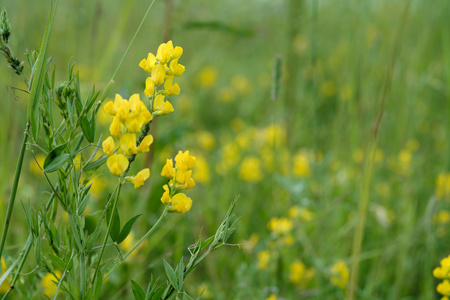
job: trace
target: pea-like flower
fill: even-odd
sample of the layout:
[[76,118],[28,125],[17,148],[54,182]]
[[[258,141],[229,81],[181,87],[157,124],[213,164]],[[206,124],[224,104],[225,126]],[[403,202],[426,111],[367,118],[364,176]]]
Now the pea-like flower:
[[143,185],[146,179],[147,180],[149,178],[150,174],[150,171],[147,167],[139,172],[134,176],[127,178],[126,180],[134,184],[134,188],[137,188]]
[[116,148],[114,140],[110,135],[105,141],[104,140],[102,144],[103,150],[103,152],[109,156],[113,155],[114,154],[113,152]]
[[114,154],[107,159],[107,165],[111,173],[115,175],[115,176],[119,176],[128,168],[129,162],[127,158],[122,154]]
[[165,115],[170,113],[174,111],[174,109],[172,105],[169,101],[165,101],[164,99],[164,95],[158,95],[156,97],[153,105],[154,109],[153,111],[154,115]]
[[172,207],[173,211],[181,213],[183,213],[183,214],[190,210],[192,206],[192,200],[183,193],[178,193],[172,197]]

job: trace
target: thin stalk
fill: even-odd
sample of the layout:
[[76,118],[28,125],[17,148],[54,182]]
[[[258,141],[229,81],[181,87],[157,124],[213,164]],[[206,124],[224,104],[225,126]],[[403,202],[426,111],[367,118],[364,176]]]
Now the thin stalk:
[[[156,222],[144,236],[136,243],[131,250],[124,255],[122,260],[120,261],[122,262],[134,251],[135,251],[138,246],[151,235],[161,222],[166,215],[169,209],[170,208],[167,204],[163,212],[160,217]],[[118,268],[119,264],[117,265],[116,265],[105,275],[105,279],[113,272]]]
[[116,209],[117,204],[121,189],[122,183],[122,178],[120,178],[120,181],[117,192],[114,199],[111,216],[109,221],[107,230],[105,235],[100,254],[98,258],[98,261],[95,269],[94,274],[92,281],[92,283],[94,283],[100,267],[102,256],[103,256],[106,245],[110,232],[112,225],[113,219],[114,219],[113,215]]
[[24,248],[24,249],[21,254],[23,256],[22,257],[19,264],[18,270],[12,280],[10,287],[3,297],[2,300],[7,298],[14,288],[14,286],[20,274],[20,270],[22,269],[27,257],[32,245],[32,241],[31,243],[32,238],[30,234]]
[[15,172],[13,184],[8,205],[7,210],[6,216],[1,238],[0,245],[0,257],[2,257],[4,247],[10,222],[13,209],[15,201],[17,190],[18,185],[21,173],[26,146],[28,135],[29,123],[27,123],[25,133],[24,131],[24,136]]
[[83,298],[86,292],[86,260],[85,253],[83,250],[80,254],[80,288],[81,298]]

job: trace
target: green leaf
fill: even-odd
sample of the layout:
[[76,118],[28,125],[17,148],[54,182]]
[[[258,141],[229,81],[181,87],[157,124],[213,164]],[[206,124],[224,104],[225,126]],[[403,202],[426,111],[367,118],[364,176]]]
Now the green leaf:
[[45,65],[50,34],[54,19],[55,18],[58,1],[55,1],[54,5],[51,5],[46,27],[40,48],[39,55],[36,64],[36,68],[31,87],[30,97],[27,115],[27,118],[29,122],[32,135],[35,141],[37,141],[39,136],[39,105],[43,86],[45,77],[46,65]]
[[181,257],[180,262],[178,268],[178,276],[179,290],[177,291],[180,291],[184,281],[184,264],[183,257]]
[[90,196],[89,194],[86,194],[80,203],[76,211],[76,213],[79,217],[84,212],[89,202]]
[[165,290],[165,285],[163,284],[161,284],[156,290],[153,294],[151,298],[151,300],[160,300]]
[[[117,206],[112,216],[113,218],[111,226],[110,235],[110,236],[113,241],[113,242],[117,242],[119,238],[120,232],[120,218],[118,213]],[[111,212],[112,208],[109,208],[108,210],[107,219],[108,224],[110,221],[111,216]]]
[[177,277],[174,270],[173,269],[167,262],[168,261],[163,260],[165,271],[170,283],[178,292],[179,290],[179,286],[177,281]]
[[132,218],[128,221],[126,223],[122,229],[120,233],[119,237],[117,241],[118,244],[125,240],[131,231],[132,227],[137,219],[143,214],[139,214]]
[[100,294],[102,287],[103,279],[103,275],[101,271],[99,269],[98,277],[97,275],[94,284],[94,292],[93,290],[94,295],[94,299],[99,299]]
[[[45,160],[43,165],[44,171],[56,158],[62,154],[66,148],[67,144],[65,143],[56,147],[50,151]],[[48,172],[47,170],[46,172]]]
[[53,172],[61,168],[70,158],[71,157],[70,154],[64,153],[57,156],[49,163],[48,163],[46,167],[44,167],[44,172],[49,173]]
[[81,120],[81,127],[85,137],[91,143],[94,141],[95,131],[92,129],[91,124],[86,116],[83,116]]
[[50,254],[48,255],[53,264],[56,268],[60,270],[64,270],[66,268],[66,264],[58,257],[54,255]]
[[144,291],[135,281],[131,280],[131,282],[133,294],[136,300],[145,300],[145,293]]
[[108,158],[107,154],[106,156],[105,154],[104,156],[100,158],[95,161],[89,163],[85,165],[82,169],[84,172],[89,171],[97,168],[104,164]]

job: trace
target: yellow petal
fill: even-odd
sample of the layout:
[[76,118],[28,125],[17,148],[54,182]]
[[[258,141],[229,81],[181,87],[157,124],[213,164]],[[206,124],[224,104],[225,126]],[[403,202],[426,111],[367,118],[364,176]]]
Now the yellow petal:
[[176,212],[183,213],[183,214],[190,210],[192,206],[192,200],[183,193],[178,193],[172,197],[172,209]]
[[144,153],[149,151],[149,147],[153,142],[153,137],[152,135],[148,135],[144,137],[144,138],[141,142],[137,149],[137,153]]
[[105,141],[104,140],[102,144],[103,150],[103,152],[109,156],[113,155],[114,154],[113,152],[116,148],[114,140],[110,135]]
[[136,134],[134,133],[127,133],[120,137],[120,146],[126,155],[133,155],[137,153],[136,142]]
[[107,165],[111,173],[117,176],[119,176],[128,168],[129,162],[127,158],[122,154],[117,154],[110,156],[107,160]]

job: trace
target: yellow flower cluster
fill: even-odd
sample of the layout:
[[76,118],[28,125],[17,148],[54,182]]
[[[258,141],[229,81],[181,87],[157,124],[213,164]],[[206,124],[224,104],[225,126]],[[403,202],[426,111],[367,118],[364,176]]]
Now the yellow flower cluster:
[[[174,47],[172,41],[168,41],[167,43],[164,43],[159,46],[156,56],[152,53],[148,53],[148,57],[140,62],[138,66],[152,75],[146,79],[144,94],[149,97],[153,97],[152,112],[154,116],[164,115],[174,111],[172,104],[168,101],[165,100],[165,96],[178,95],[180,92],[180,88],[177,83],[173,83],[174,78],[184,73],[185,67],[177,62],[184,51],[180,46]],[[158,90],[159,85],[163,85],[164,89],[162,90]]]
[[[141,132],[142,127],[152,120],[152,116],[145,105],[140,99],[138,94],[132,95],[129,100],[123,99],[118,93],[115,98],[114,102],[110,101],[104,105],[104,109],[106,113],[112,117],[112,122],[110,126],[110,132],[111,136],[104,140],[102,144],[104,153],[108,155],[107,166],[112,174],[119,176],[129,168],[129,161],[127,157],[141,153],[149,152],[149,148],[153,141],[153,137],[150,135],[145,136],[137,146],[136,133]],[[126,180],[132,182],[135,188],[142,186],[144,182],[150,175],[150,169],[144,169],[135,176],[126,178]]]
[[313,268],[307,268],[301,260],[295,260],[290,266],[290,280],[293,284],[300,285],[304,286],[308,284],[310,280],[314,277],[315,272]]
[[436,188],[435,193],[438,200],[444,199],[448,197],[450,194],[450,173],[440,173],[437,178],[436,181]]
[[342,288],[340,289],[345,289],[347,288],[347,284],[349,280],[349,270],[345,262],[339,260],[330,268],[331,274],[331,283],[337,287]]
[[179,190],[184,190],[189,189],[195,186],[195,182],[192,177],[192,168],[195,166],[196,158],[190,155],[188,151],[183,152],[179,151],[175,158],[175,168],[172,159],[167,159],[160,175],[169,179],[169,183],[163,186],[164,192],[160,202],[167,204],[172,203],[172,209],[174,212],[185,213],[191,209],[192,204],[192,200],[183,193],[178,193]]
[[440,267],[436,267],[433,271],[433,276],[438,279],[443,279],[443,282],[442,282],[438,284],[436,289],[438,293],[442,294],[444,297],[440,300],[448,300],[450,295],[450,280],[449,282],[450,276],[450,255],[447,257],[443,258],[440,262]]
[[292,221],[287,218],[272,218],[267,225],[269,230],[273,232],[276,235],[281,235],[289,233],[292,229],[293,225],[292,226]]

